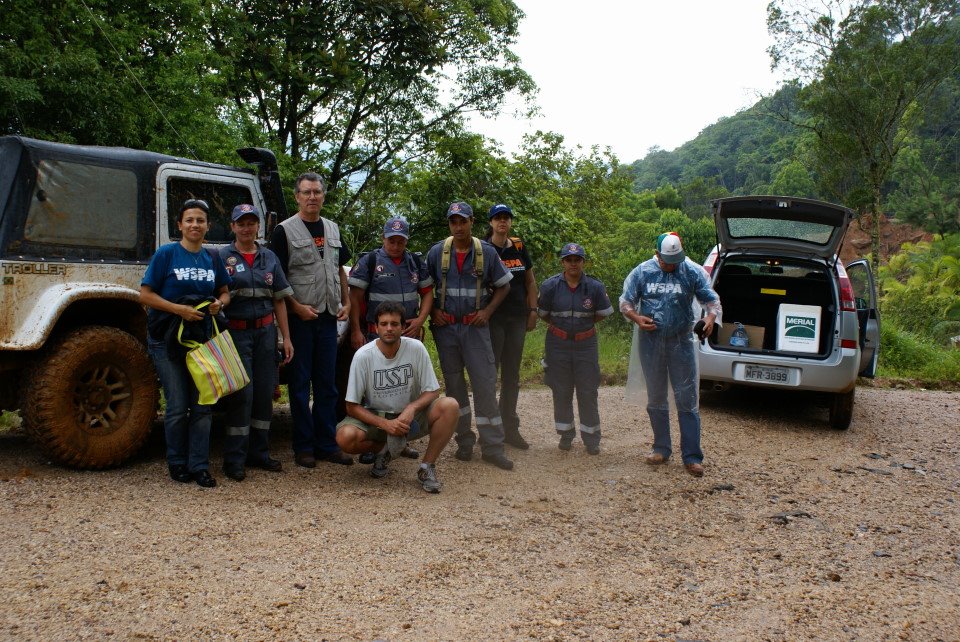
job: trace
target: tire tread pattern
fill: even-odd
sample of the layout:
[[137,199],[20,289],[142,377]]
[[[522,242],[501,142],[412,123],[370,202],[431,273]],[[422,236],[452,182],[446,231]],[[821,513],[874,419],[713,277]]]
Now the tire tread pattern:
[[[95,469],[117,466],[134,455],[148,437],[156,412],[159,396],[156,373],[144,345],[128,333],[116,328],[104,326],[87,326],[69,332],[48,347],[39,362],[31,368],[23,382],[21,409],[27,431],[37,445],[53,460],[69,467]],[[84,430],[76,424],[72,389],[78,369],[101,354],[109,356],[115,366],[120,363],[130,384],[131,393],[127,417],[108,438],[89,437],[79,441],[76,436]]]

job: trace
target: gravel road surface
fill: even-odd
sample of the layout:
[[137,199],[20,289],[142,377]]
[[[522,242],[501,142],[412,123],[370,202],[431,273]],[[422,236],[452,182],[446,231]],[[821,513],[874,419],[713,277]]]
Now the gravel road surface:
[[397,460],[385,480],[370,479],[367,466],[320,464],[314,471],[293,466],[288,425],[280,420],[274,450],[286,467],[280,475],[254,470],[239,484],[219,475],[219,441],[212,465],[221,485],[212,491],[169,481],[158,435],[139,458],[122,469],[82,473],[49,465],[21,435],[0,436],[0,638],[21,640],[125,639],[534,640],[956,640],[960,638],[960,402],[958,393],[859,388],[853,428],[834,432],[811,397],[737,391],[703,397],[705,478],[692,479],[677,461],[652,469],[641,462],[651,439],[644,411],[623,403],[623,388],[602,388],[603,453],[588,457],[578,439],[570,453],[557,450],[548,390],[525,391],[521,397],[522,432],[534,446],[527,452],[512,451],[518,467],[505,473],[479,461],[458,462],[449,446],[437,466],[444,492],[431,496],[419,489],[413,460]]

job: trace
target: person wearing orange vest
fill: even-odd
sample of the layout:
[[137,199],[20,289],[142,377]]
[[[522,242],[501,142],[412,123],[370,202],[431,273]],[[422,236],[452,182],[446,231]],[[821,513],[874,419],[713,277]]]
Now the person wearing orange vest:
[[523,450],[529,449],[529,445],[519,431],[520,420],[516,410],[520,384],[520,369],[526,333],[535,329],[537,322],[537,286],[530,257],[522,240],[510,235],[514,215],[511,208],[504,204],[495,204],[488,212],[490,229],[485,239],[495,248],[504,266],[513,276],[509,293],[491,318],[490,329],[497,369],[500,373],[500,388],[499,407],[505,434],[504,443]]

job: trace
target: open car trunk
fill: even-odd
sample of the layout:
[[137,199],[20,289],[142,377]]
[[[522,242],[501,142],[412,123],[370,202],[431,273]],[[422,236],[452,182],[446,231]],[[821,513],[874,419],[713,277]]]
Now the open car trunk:
[[[756,256],[729,257],[719,265],[714,287],[720,297],[723,308],[723,329],[716,329],[710,339],[711,346],[717,349],[763,352],[823,359],[831,353],[837,316],[838,295],[828,267],[820,262]],[[792,348],[778,348],[778,337],[782,332],[779,316],[792,310],[792,306],[814,306],[819,308],[819,338],[802,351]],[[747,347],[731,346],[729,338],[737,322],[746,326],[751,339]]]

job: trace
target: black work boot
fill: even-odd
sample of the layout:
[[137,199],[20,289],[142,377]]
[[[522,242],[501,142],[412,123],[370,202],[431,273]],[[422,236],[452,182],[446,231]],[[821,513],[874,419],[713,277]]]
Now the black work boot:
[[530,448],[529,444],[522,436],[519,432],[518,428],[514,428],[512,429],[506,429],[504,437],[504,443],[521,450],[526,450]]

